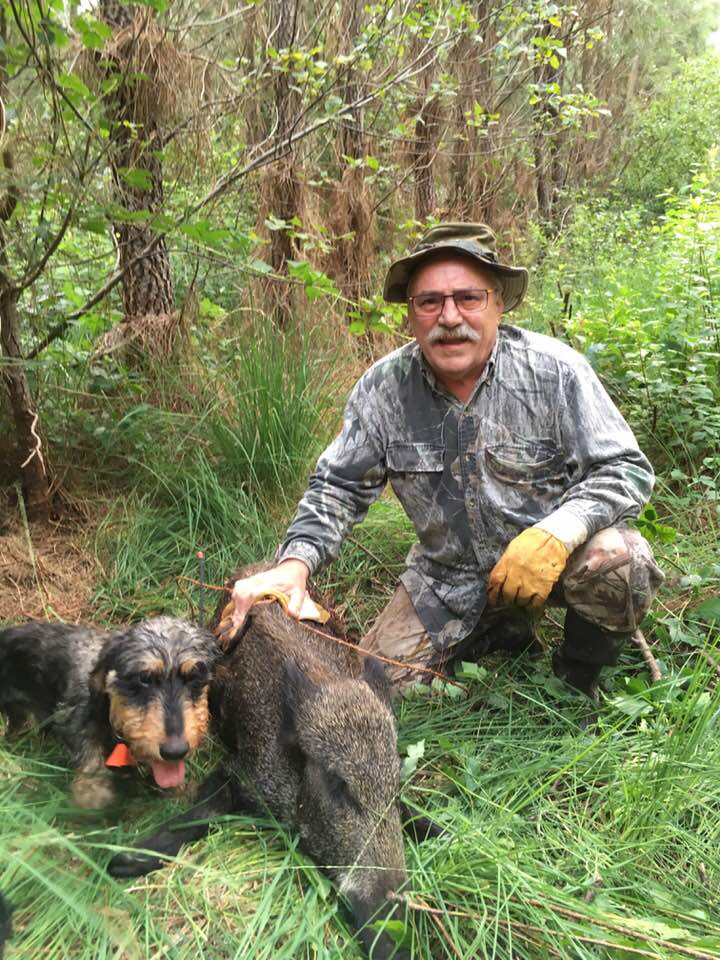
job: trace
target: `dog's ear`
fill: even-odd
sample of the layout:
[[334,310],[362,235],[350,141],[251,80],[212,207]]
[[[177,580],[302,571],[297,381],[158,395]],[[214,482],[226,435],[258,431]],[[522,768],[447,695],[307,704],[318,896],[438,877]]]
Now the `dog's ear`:
[[117,646],[126,639],[124,633],[114,633],[107,637],[101,648],[96,662],[89,676],[88,681],[91,693],[105,693],[108,674],[113,668],[117,655]]
[[91,672],[89,676],[89,684],[91,692],[102,693],[106,693],[106,682],[110,667],[110,658],[105,646],[102,652]]

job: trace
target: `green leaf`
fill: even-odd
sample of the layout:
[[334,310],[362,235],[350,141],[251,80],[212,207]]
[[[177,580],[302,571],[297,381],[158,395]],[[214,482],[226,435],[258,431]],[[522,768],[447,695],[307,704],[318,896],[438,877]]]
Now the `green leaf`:
[[632,697],[623,696],[621,697],[613,698],[610,702],[618,711],[632,718],[649,715],[654,710],[653,706],[645,700]]
[[132,211],[119,205],[113,205],[108,208],[108,216],[114,222],[138,223],[142,223],[146,222],[150,219],[151,215],[150,211],[144,209],[140,210]]
[[263,260],[257,259],[253,259],[248,264],[248,268],[258,274],[264,275],[272,273],[273,271],[272,265]]
[[402,775],[403,779],[407,779],[416,770],[418,763],[425,755],[425,740],[423,739],[414,744],[407,745],[407,754],[403,762]]
[[208,298],[204,297],[199,301],[199,313],[201,317],[207,317],[211,319],[220,319],[226,315],[226,310]]
[[65,73],[58,74],[58,83],[67,94],[74,94],[84,99],[91,99],[92,95],[89,89],[79,77],[73,74]]
[[105,22],[88,17],[82,16],[78,16],[73,24],[74,28],[79,35],[84,46],[89,49],[101,49],[109,38],[112,37],[112,30]]
[[123,180],[131,187],[142,190],[151,190],[153,183],[151,171],[141,168],[120,168],[119,172]]
[[213,247],[221,247],[224,241],[231,237],[231,231],[225,228],[215,228],[206,220],[200,220],[193,223],[184,224],[179,228],[187,237],[199,243]]
[[455,671],[455,678],[461,680],[471,680],[482,681],[487,675],[487,669],[474,662],[467,662],[463,661]]
[[132,0],[135,4],[149,7],[160,13],[164,12],[168,6],[168,0]]
[[383,932],[389,936],[396,945],[400,946],[409,938],[409,932],[407,926],[401,920],[395,919],[390,919],[386,920],[378,920],[369,925],[370,929],[379,932]]
[[701,619],[710,623],[720,622],[720,596],[708,599],[695,608],[693,612]]
[[99,235],[106,235],[108,228],[108,221],[103,217],[93,217],[87,219],[81,224],[82,228],[92,233]]

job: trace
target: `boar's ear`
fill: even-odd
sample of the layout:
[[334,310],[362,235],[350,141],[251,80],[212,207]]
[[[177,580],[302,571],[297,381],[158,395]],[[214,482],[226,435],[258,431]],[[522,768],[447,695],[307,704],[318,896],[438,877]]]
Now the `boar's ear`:
[[364,658],[363,673],[363,678],[380,700],[391,707],[390,686],[384,668],[381,662],[374,657],[369,655]]
[[294,659],[290,657],[285,664],[285,675],[283,709],[283,719],[281,736],[286,746],[297,742],[297,721],[302,705],[315,695],[318,689],[314,683],[300,667]]

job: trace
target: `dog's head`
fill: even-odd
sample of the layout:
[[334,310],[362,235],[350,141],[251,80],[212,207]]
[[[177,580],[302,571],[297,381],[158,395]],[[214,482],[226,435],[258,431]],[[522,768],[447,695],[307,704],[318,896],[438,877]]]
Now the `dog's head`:
[[126,743],[137,763],[150,765],[156,782],[161,787],[177,786],[184,781],[184,758],[202,742],[208,728],[208,707],[207,694],[211,671],[221,652],[215,638],[209,631],[172,617],[156,617],[112,634],[105,643],[90,677],[91,690],[107,697],[109,719],[115,735]]

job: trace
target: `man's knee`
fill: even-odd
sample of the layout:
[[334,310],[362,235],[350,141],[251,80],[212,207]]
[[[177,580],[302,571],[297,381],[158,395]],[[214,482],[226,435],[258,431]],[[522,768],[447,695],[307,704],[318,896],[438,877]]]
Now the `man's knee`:
[[664,578],[654,559],[650,546],[637,530],[619,527],[601,530],[571,555],[559,586],[565,604],[585,620],[605,630],[630,634],[638,627],[648,610]]
[[[417,614],[405,587],[400,583],[392,597],[360,642],[362,648],[381,658],[387,676],[395,693],[401,692],[421,680],[427,680],[432,676],[415,667],[427,668],[437,659],[431,640]],[[396,663],[387,663],[390,659]]]

